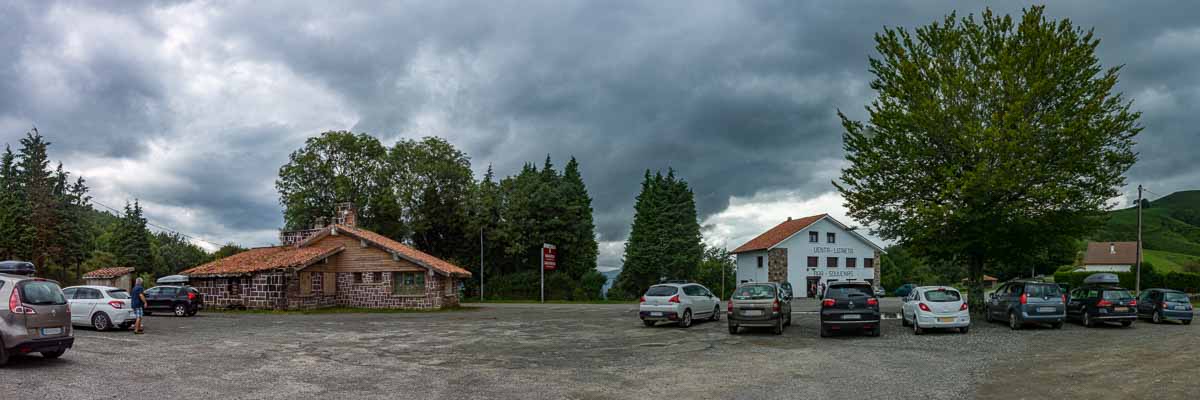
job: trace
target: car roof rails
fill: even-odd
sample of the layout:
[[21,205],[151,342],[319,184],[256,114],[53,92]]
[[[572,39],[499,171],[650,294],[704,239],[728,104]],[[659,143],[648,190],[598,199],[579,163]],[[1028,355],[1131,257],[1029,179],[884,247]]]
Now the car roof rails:
[[0,273],[16,275],[32,276],[36,273],[36,269],[33,263],[22,261],[0,261]]

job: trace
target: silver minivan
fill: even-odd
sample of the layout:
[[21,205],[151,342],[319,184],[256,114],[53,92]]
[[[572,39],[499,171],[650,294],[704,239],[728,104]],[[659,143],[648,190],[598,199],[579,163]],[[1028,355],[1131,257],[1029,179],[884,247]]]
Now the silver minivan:
[[39,352],[43,357],[52,359],[60,357],[73,345],[73,341],[70,310],[66,299],[58,283],[51,280],[32,277],[33,267],[31,263],[7,261],[0,263],[0,299],[7,300],[4,307],[0,307],[0,365],[5,364],[11,355],[20,355]]

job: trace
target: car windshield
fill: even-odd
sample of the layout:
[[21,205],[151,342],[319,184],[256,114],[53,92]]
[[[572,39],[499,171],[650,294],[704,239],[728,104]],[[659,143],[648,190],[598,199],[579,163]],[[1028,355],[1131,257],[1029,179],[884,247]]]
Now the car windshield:
[[739,300],[745,300],[768,299],[775,297],[775,290],[773,286],[769,285],[746,285],[738,288],[734,294],[732,299]]
[[932,302],[956,302],[961,300],[960,294],[956,291],[952,290],[946,290],[943,289],[939,290],[934,290],[926,291],[924,294],[925,299]]
[[1188,296],[1182,293],[1172,292],[1164,293],[1164,301],[1171,302],[1185,303],[1189,302]]
[[677,287],[669,286],[653,286],[648,289],[645,295],[655,297],[668,296],[675,295],[678,291]]
[[1061,296],[1061,289],[1058,285],[1042,284],[1030,284],[1026,286],[1028,297],[1056,297]]
[[114,299],[129,299],[130,297],[128,292],[122,289],[118,289],[116,290],[111,290],[107,292],[109,296]]
[[21,288],[21,299],[23,303],[34,305],[59,305],[66,304],[66,300],[59,286],[53,282],[45,281],[32,281],[24,284]]
[[837,286],[832,286],[827,290],[826,297],[833,298],[846,298],[854,296],[870,296],[874,295],[869,285],[839,285]]
[[1126,290],[1105,290],[1102,297],[1106,300],[1128,300],[1134,297]]

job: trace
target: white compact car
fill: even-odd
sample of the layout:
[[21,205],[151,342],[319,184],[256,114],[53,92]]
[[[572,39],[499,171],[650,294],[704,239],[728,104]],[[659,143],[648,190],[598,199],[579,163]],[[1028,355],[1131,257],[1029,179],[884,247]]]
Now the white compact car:
[[958,290],[950,287],[934,286],[915,287],[902,304],[902,325],[913,327],[914,333],[920,335],[927,329],[935,328],[942,329],[955,329],[964,334],[968,332],[970,325],[970,317],[967,302]]
[[115,327],[122,329],[128,329],[135,321],[131,306],[131,302],[129,294],[126,290],[107,286],[73,286],[62,290],[69,303],[73,325],[91,326],[99,331],[109,330]]
[[654,326],[657,321],[667,321],[678,322],[679,327],[686,328],[691,326],[694,318],[706,318],[712,321],[719,321],[721,299],[703,286],[695,283],[668,283],[651,286],[640,300],[639,315],[645,326]]

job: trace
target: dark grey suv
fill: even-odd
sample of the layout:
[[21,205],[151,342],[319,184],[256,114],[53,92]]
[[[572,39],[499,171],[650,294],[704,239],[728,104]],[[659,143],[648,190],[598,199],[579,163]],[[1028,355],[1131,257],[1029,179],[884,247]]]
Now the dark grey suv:
[[1002,284],[999,288],[988,297],[984,312],[986,321],[1006,321],[1012,330],[1021,329],[1025,324],[1036,323],[1048,324],[1056,329],[1060,329],[1066,318],[1066,295],[1059,285],[1047,282],[1018,280]]

